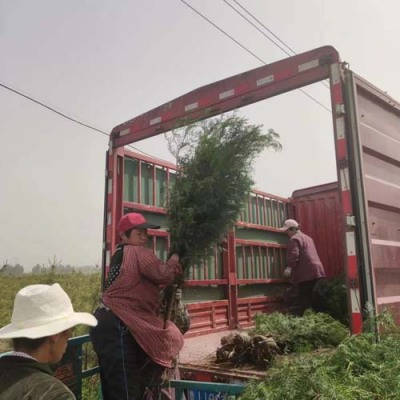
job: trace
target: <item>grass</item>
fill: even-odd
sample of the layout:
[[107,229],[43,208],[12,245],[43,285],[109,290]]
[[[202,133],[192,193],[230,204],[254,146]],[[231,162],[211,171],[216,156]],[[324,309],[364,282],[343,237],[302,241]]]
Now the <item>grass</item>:
[[326,352],[319,352],[299,353],[293,357],[281,357],[268,372],[264,381],[250,383],[241,399],[246,400],[262,399],[267,400],[289,399],[294,400],[392,400],[400,398],[400,382],[398,378],[400,371],[400,332],[391,319],[384,315],[380,322],[379,320],[381,336],[378,342],[374,333],[365,333],[345,338],[334,351]]

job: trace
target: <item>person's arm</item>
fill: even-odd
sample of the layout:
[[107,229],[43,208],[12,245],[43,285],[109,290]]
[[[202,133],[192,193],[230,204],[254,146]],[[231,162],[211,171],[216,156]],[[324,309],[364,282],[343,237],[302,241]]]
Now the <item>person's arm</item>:
[[287,265],[283,273],[283,276],[288,279],[291,276],[293,268],[295,268],[296,267],[299,260],[300,248],[300,243],[295,239],[291,239],[288,245],[287,250]]
[[179,257],[176,255],[172,255],[170,259],[165,263],[159,260],[152,252],[147,249],[142,249],[137,253],[138,265],[139,271],[150,280],[156,284],[165,285],[172,283],[177,275],[182,274],[182,269],[179,263]]
[[296,267],[298,263],[299,259],[300,251],[300,244],[298,240],[294,239],[291,239],[289,243],[287,249],[287,268],[291,268],[292,269]]

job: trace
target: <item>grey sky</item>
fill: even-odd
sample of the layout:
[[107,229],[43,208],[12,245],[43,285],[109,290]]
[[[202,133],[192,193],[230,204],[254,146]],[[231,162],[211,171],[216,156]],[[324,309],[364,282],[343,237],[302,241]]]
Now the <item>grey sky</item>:
[[[109,131],[116,125],[199,86],[260,66],[259,62],[213,28],[178,0],[161,1],[93,0],[0,0],[0,81],[101,129]],[[105,136],[74,124],[0,87],[0,133],[2,153],[0,160],[0,261],[21,262],[27,269],[55,255],[66,263],[81,265],[99,262],[101,252],[104,172],[104,162],[107,140]],[[400,99],[400,81],[397,76],[400,57],[398,49],[400,4],[397,0],[335,0],[273,1],[240,0],[242,4],[298,52],[329,44],[337,48],[353,70],[396,98]],[[248,107],[241,112],[253,122],[260,123],[281,133],[284,150],[281,154],[265,153],[255,164],[257,187],[269,192],[287,196],[295,189],[336,180],[330,114],[297,91]],[[221,0],[186,0],[269,63],[287,56],[236,14]],[[163,137],[135,144],[139,148],[158,157],[171,160]],[[319,84],[306,89],[329,107],[328,90]],[[299,172],[294,175],[289,173],[292,168]]]

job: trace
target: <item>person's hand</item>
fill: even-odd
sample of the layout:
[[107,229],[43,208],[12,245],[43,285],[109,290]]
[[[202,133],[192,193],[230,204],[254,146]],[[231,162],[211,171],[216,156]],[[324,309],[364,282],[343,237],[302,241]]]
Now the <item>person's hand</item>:
[[170,260],[176,263],[180,262],[179,261],[179,256],[176,254],[172,254],[170,258]]
[[177,269],[175,269],[176,271],[176,275],[181,276],[179,275],[183,275],[183,271],[182,267],[178,262],[175,267]]
[[290,277],[291,276],[292,268],[288,267],[284,270],[283,274],[286,279]]
[[178,288],[176,289],[175,298],[177,302],[178,300],[178,302],[182,300],[182,289]]

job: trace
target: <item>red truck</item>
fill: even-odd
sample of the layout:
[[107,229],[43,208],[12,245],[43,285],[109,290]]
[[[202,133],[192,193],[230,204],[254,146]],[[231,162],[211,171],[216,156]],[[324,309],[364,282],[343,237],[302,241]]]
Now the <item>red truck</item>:
[[[326,46],[201,87],[115,127],[112,132],[106,160],[103,261],[103,280],[107,275],[110,259],[117,244],[116,223],[125,212],[140,211],[150,220],[166,228],[165,207],[168,203],[168,187],[174,182],[176,167],[172,164],[129,151],[123,146],[171,130],[179,121],[204,119],[314,83],[329,79],[338,182],[294,191],[289,199],[254,190],[250,193],[247,204],[235,225],[224,240],[224,251],[216,251],[201,268],[191,269],[184,291],[184,298],[190,311],[192,323],[182,355],[180,369],[184,378],[202,382],[179,381],[171,383],[181,394],[184,389],[189,398],[214,399],[223,392],[239,394],[244,387],[231,383],[259,376],[262,372],[219,368],[205,357],[215,350],[220,336],[230,329],[252,326],[254,314],[284,309],[282,295],[286,285],[281,275],[285,265],[286,239],[278,229],[287,217],[296,218],[302,226],[302,230],[313,237],[329,278],[344,274],[346,279],[350,329],[353,334],[361,331],[363,318],[378,313],[384,308],[389,309],[399,321],[400,294],[400,104],[347,68],[334,48]],[[82,398],[82,380],[98,372],[98,367],[86,370],[81,347],[90,340],[87,336],[72,339],[56,375],[72,388],[78,399]],[[168,250],[168,233],[166,229],[150,231],[151,244],[161,259],[165,258]]]
[[[142,211],[150,221],[156,221],[165,227],[165,206],[168,200],[165,188],[174,180],[175,166],[130,152],[123,146],[172,130],[178,122],[204,119],[324,80],[329,79],[338,184],[295,192],[290,200],[258,191],[251,192],[248,203],[234,229],[227,233],[224,252],[215,254],[201,269],[192,270],[183,293],[192,317],[192,327],[187,336],[249,326],[255,313],[280,309],[283,284],[282,276],[285,260],[285,238],[277,229],[286,217],[292,216],[300,220],[304,231],[314,237],[325,266],[331,276],[344,271],[347,282],[351,332],[361,332],[364,310],[375,313],[385,306],[397,314],[400,300],[400,105],[390,97],[348,69],[333,47],[325,46],[203,86],[117,126],[111,131],[110,146],[107,156],[104,231],[103,274],[107,274],[110,257],[116,246],[116,223],[125,212]],[[154,248],[162,258],[168,247],[168,234],[166,230],[151,232]],[[327,189],[332,195],[332,200],[328,200]]]
[[[125,212],[140,211],[151,221],[161,225],[164,229],[150,232],[153,248],[161,258],[165,258],[168,248],[168,234],[166,228],[165,207],[168,202],[168,187],[173,183],[176,169],[175,165],[128,151],[124,146],[169,131],[184,120],[194,121],[204,119],[291,91],[319,81],[329,80],[338,182],[295,191],[291,198],[283,198],[256,190],[250,194],[247,205],[235,226],[225,238],[223,252],[218,251],[200,268],[191,270],[184,291],[184,297],[191,315],[192,325],[187,337],[210,334],[240,327],[251,327],[256,312],[269,312],[283,309],[282,295],[285,285],[282,275],[285,264],[286,238],[277,229],[288,216],[298,219],[304,232],[312,235],[329,277],[345,274],[347,286],[350,327],[352,333],[361,332],[365,309],[370,314],[378,313],[383,307],[388,308],[397,316],[400,307],[400,104],[350,70],[333,47],[325,46],[203,86],[117,126],[112,130],[106,164],[103,259],[103,279],[107,275],[110,259],[117,243],[116,224]],[[198,367],[192,378],[205,379]],[[190,364],[181,369],[190,372]]]

